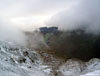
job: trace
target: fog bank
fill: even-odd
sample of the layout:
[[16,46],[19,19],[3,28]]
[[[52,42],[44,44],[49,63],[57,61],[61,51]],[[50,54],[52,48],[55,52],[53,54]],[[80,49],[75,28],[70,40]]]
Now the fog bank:
[[77,0],[75,2],[77,1],[77,4],[73,5],[70,9],[65,10],[61,12],[60,12],[54,16],[49,20],[47,21],[47,25],[51,26],[54,25],[58,26],[60,29],[65,30],[71,30],[76,29],[81,27],[84,28],[82,27],[86,28],[86,32],[91,32],[96,34],[100,33],[100,20],[99,22],[100,18],[100,0]]
[[16,26],[12,25],[8,22],[2,19],[0,19],[0,41],[12,42],[19,45],[24,46],[26,45],[26,37],[22,31],[18,28]]

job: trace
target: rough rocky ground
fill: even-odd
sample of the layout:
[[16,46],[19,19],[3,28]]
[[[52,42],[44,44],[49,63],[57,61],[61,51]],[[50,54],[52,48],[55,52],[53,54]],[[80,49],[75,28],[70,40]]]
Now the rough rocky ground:
[[56,58],[50,54],[43,53],[44,58],[43,58],[34,50],[29,49],[22,47],[24,48],[15,45],[15,44],[12,43],[0,42],[0,76],[100,76],[100,59],[95,58],[90,60],[91,61],[86,62],[80,61],[82,60],[74,59],[70,59],[65,62],[64,60]]
[[44,53],[44,64],[49,66],[47,67],[51,69],[51,70],[49,75],[52,76],[100,76],[100,59],[95,58],[90,60],[91,61],[85,62],[84,62],[78,59],[72,58],[74,59],[69,59],[65,62],[64,60],[56,58],[53,56],[49,54]]
[[49,71],[45,71],[44,73],[44,69],[45,65],[42,65],[42,61],[39,54],[35,51],[33,50],[28,49],[23,47],[24,48],[14,45],[13,43],[9,42],[10,43],[6,42],[8,43],[4,42],[0,42],[0,76],[48,76],[48,73],[47,72]]
[[61,66],[64,62],[64,60],[63,59],[55,58],[53,55],[44,53],[42,54],[44,58],[43,59],[44,63],[42,64],[47,65],[49,66],[47,67],[51,69],[51,70],[49,75],[52,76],[63,76],[63,75],[59,70],[59,66]]

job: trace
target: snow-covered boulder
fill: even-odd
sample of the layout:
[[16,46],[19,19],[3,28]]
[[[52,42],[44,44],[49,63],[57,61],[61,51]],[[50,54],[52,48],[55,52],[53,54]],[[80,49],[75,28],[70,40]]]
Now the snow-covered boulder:
[[77,76],[83,71],[85,66],[83,62],[77,59],[69,59],[65,64],[60,67],[60,70],[64,76]]
[[100,76],[100,59],[95,58],[93,59],[89,60],[91,61],[86,62],[80,61],[82,60],[74,59],[69,59],[65,64],[60,67],[60,70],[64,76]]
[[94,58],[89,61],[87,62],[86,63],[85,71],[84,69],[83,72],[80,74],[84,74],[81,76],[100,76],[100,59]]

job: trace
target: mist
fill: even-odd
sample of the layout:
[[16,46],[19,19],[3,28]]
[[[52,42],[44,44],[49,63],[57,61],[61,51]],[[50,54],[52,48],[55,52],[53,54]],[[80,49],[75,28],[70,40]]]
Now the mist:
[[49,48],[45,42],[44,39],[43,35],[39,32],[34,31],[32,32],[25,32],[25,34],[27,37],[27,47],[33,49],[40,50],[44,50],[48,48]]
[[47,25],[49,26],[53,26],[53,25],[57,26],[62,30],[72,30],[80,28],[85,28],[86,32],[97,34],[100,33],[100,0],[75,0],[74,2],[78,3],[73,5],[71,5],[73,6],[68,9],[62,11],[53,16],[50,20],[47,21]]
[[55,55],[59,57],[60,57],[60,56],[65,58],[69,57],[76,58],[87,61],[92,58],[100,58],[100,54],[99,56],[100,50],[99,52],[100,48],[99,49],[100,45],[100,0],[74,0],[72,6],[71,4],[70,8],[64,10],[56,14],[50,19],[46,22],[47,26],[57,26],[61,32],[59,36],[54,36],[54,38],[52,37],[50,44],[49,43],[51,49],[53,50],[50,50],[54,52],[55,49]]
[[3,19],[0,19],[0,41],[11,42],[20,46],[26,46],[26,37],[23,32],[24,31],[22,31],[18,28],[10,23]]

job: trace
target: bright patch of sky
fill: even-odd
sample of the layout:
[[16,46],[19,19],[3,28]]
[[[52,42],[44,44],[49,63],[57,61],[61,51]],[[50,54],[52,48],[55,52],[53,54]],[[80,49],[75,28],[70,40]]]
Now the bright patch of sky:
[[34,28],[34,27],[39,26],[45,26],[44,22],[49,19],[54,15],[59,12],[64,11],[62,10],[69,9],[74,3],[75,5],[75,1],[77,0],[0,0],[0,17],[9,22],[13,23],[13,24],[25,29],[26,29],[30,26]]

